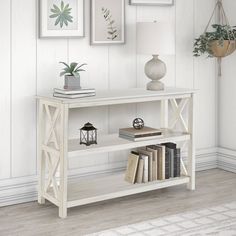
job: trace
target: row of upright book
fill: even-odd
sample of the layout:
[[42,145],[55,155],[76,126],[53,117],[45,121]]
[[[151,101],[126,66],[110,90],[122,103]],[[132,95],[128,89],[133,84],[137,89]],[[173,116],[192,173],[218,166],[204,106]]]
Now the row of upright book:
[[180,177],[181,168],[180,164],[181,152],[180,148],[177,148],[176,143],[165,143],[158,145],[151,145],[146,147],[140,148],[136,150],[131,152],[128,158],[128,162],[126,171],[125,176],[126,181],[133,184],[138,183],[146,183],[152,181],[170,179],[168,178]]
[[65,98],[72,99],[88,97],[94,96],[96,95],[95,90],[96,89],[90,88],[76,89],[70,90],[72,89],[64,89],[54,88],[53,95],[54,97]]

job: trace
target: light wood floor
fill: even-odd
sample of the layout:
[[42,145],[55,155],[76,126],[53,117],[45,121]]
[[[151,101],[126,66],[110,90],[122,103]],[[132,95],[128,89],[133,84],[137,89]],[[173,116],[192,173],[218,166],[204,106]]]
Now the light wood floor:
[[40,206],[35,202],[0,208],[0,236],[25,236],[32,235],[36,236],[63,235],[78,236],[111,228],[155,218],[162,216],[174,214],[185,211],[212,206],[229,202],[236,201],[236,174],[216,169],[197,173],[197,190],[193,192],[186,190],[185,186],[180,186],[127,197],[86,206],[73,208],[69,210],[67,219],[63,220],[58,218],[58,209],[48,202],[46,205]]

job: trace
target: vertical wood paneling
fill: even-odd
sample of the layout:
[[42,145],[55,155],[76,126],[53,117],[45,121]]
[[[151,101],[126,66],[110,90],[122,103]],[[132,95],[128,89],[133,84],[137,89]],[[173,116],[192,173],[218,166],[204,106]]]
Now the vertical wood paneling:
[[6,178],[10,178],[10,163],[11,159],[10,142],[11,144],[10,137],[10,133],[11,127],[10,129],[11,123],[10,125],[11,117],[10,93],[11,87],[10,89],[11,81],[11,61],[10,57],[11,51],[11,20],[10,18],[11,14],[10,10],[11,6],[10,1],[1,1],[1,9],[0,20],[2,23],[1,29],[2,33],[0,39],[0,54],[1,76],[0,99],[0,131],[2,135],[0,146],[1,153],[0,158],[0,179]]
[[[219,114],[219,145],[222,147],[234,150],[236,150],[236,142],[235,144],[236,136],[236,121],[235,123],[236,117],[236,95],[235,91],[236,85],[236,81],[235,77],[236,73],[236,68],[235,64],[236,60],[236,53],[235,53],[227,57],[222,60],[222,77],[218,79],[219,85]],[[236,26],[236,17],[235,13],[236,5],[236,1],[232,0],[224,0],[223,2],[226,13],[232,26]]]
[[[136,28],[136,7],[128,4],[129,0],[126,0],[125,16],[126,26],[126,43],[123,45],[115,45],[109,47],[109,89],[115,89],[132,88],[136,87]],[[127,127],[131,126],[133,120],[136,116],[136,107],[133,103],[132,105],[110,106],[109,111],[109,133],[118,133],[119,128],[123,127]],[[111,169],[115,164],[117,167],[117,162],[125,162],[128,156],[126,151],[120,151],[122,152],[109,153],[109,162]]]
[[62,87],[64,82],[64,78],[59,76],[60,72],[64,66],[65,65],[59,64],[60,61],[67,62],[68,58],[67,47],[67,40],[65,39],[59,39],[55,40],[49,39],[38,39],[37,42],[37,92],[38,94],[48,92],[52,92],[52,89],[56,87]]
[[[215,134],[216,136],[215,125],[216,118],[215,115],[215,90],[216,84],[215,63],[215,59],[210,59],[205,57],[200,57],[195,59],[194,68],[194,75],[195,79],[194,81],[195,89],[199,89],[198,90],[196,97],[196,144],[198,148],[212,147],[216,145],[215,140],[216,142]],[[212,12],[216,1],[195,0],[195,37],[197,37],[204,32],[204,30]]]
[[179,87],[193,88],[194,84],[194,71],[193,62],[194,60],[192,51],[193,51],[194,25],[194,0],[177,0],[176,3],[176,23],[175,21],[176,27],[176,86]]
[[23,0],[25,1],[12,0],[12,148],[12,174],[14,177],[32,175],[36,173],[36,111],[35,103],[36,83],[36,18],[35,14],[36,4],[36,0]]
[[[176,78],[175,85],[179,87],[194,88],[194,59],[192,51],[193,51],[194,29],[195,29],[194,8],[194,0],[179,0],[175,2],[176,4],[176,18],[175,22],[176,40]],[[186,121],[188,116],[187,109],[182,112]],[[181,128],[178,123],[177,128]],[[187,152],[187,146],[185,150]],[[172,113],[171,112],[170,117]]]
[[86,11],[85,18],[85,37],[78,39],[70,39],[69,42],[69,52],[68,50],[69,61],[75,61],[81,63],[85,63],[89,64],[85,68],[87,72],[81,72],[81,83],[82,87],[90,87],[98,89],[108,89],[108,46],[94,46],[90,45],[90,13],[89,15],[90,9],[90,1],[85,1],[85,13]]
[[115,45],[109,47],[109,78],[110,82],[109,85],[111,89],[115,89],[132,88],[136,87],[136,7],[134,6],[128,5],[129,0],[126,0],[125,17],[126,36],[125,37],[126,43],[123,45]]
[[[70,39],[69,42],[69,54],[68,52],[70,62],[75,61],[81,63],[85,63],[89,64],[85,67],[86,71],[81,73],[81,83],[82,87],[86,87],[100,89],[108,89],[108,83],[109,85],[108,76],[109,71],[108,64],[108,46],[90,46],[90,15],[85,13],[85,38],[79,39]],[[98,137],[104,134],[108,134],[108,107],[101,107],[97,108],[91,109],[86,109],[72,110],[70,114],[70,135],[78,137],[78,129],[82,127],[85,123],[90,122],[98,129]],[[71,169],[79,168],[82,170],[83,168],[95,166],[106,166],[108,162],[108,154],[98,154],[100,155],[88,156],[81,156],[71,160],[70,161],[69,165]],[[85,1],[85,12],[88,13],[90,12],[90,1]]]
[[[107,109],[109,109],[105,106],[100,107],[95,109],[93,108],[85,108],[72,110],[70,113],[70,122],[69,131],[70,137],[77,138],[79,138],[79,130],[85,123],[89,122],[93,124],[98,130],[98,141],[99,143],[99,138],[103,135],[108,133],[108,128],[107,126],[108,122]],[[71,169],[75,169],[95,166],[97,165],[99,169],[100,164],[101,165],[107,165],[108,161],[108,154],[94,154],[96,155],[86,156],[79,156],[75,158],[71,158],[69,161],[69,168]]]
[[[136,118],[136,105],[132,104],[128,104],[130,105],[122,105],[110,106],[109,113],[109,133],[117,133],[118,135],[119,129],[120,128],[131,127],[133,119]],[[121,151],[119,152],[115,152],[109,153],[109,163],[110,167],[113,167],[115,163],[119,162],[123,162],[127,160],[128,154],[126,154],[130,151]]]
[[[202,58],[192,60],[192,40],[195,28],[195,37],[203,31],[212,10],[214,0],[207,1],[203,0],[176,0],[174,6],[170,7],[144,6],[130,6],[126,0],[126,45],[100,46],[90,46],[89,42],[90,26],[90,1],[85,0],[85,38],[77,39],[37,39],[36,34],[36,15],[37,7],[36,0],[12,0],[12,12],[10,12],[10,1],[4,1],[1,6],[2,11],[0,18],[4,23],[4,33],[0,39],[0,64],[4,65],[2,73],[2,90],[0,94],[1,123],[1,130],[5,135],[0,144],[4,154],[0,158],[0,178],[6,178],[10,176],[10,125],[12,129],[12,163],[11,170],[14,177],[36,174],[36,139],[35,104],[34,97],[35,93],[51,92],[54,87],[63,87],[63,78],[58,77],[62,66],[58,61],[75,61],[88,63],[85,73],[81,73],[81,83],[83,87],[94,87],[98,89],[119,89],[135,87],[145,87],[148,81],[144,73],[144,65],[151,55],[136,55],[136,22],[145,21],[170,21],[176,26],[176,56],[161,56],[162,60],[166,62],[168,70],[167,74],[163,81],[167,86],[194,87],[199,89],[197,97],[197,148],[211,147],[215,145],[215,61]],[[85,122],[90,121],[98,128],[99,135],[117,132],[119,128],[131,125],[132,119],[138,116],[143,117],[147,125],[158,127],[160,123],[160,116],[159,104],[155,102],[149,104],[116,106],[91,109],[82,109],[82,113],[73,109],[70,114],[70,137],[78,137],[78,130]],[[69,161],[69,165],[73,173],[85,173],[89,171],[103,170],[113,167],[117,167],[126,160],[126,152],[118,152],[107,155],[99,155],[74,158]],[[10,18],[12,14],[12,58],[10,58]],[[10,91],[12,91],[12,124],[10,124],[11,103]],[[12,59],[12,88],[11,83],[10,63]],[[224,87],[225,94],[228,87]],[[229,101],[228,97],[223,101]],[[230,0],[226,0],[229,5]]]

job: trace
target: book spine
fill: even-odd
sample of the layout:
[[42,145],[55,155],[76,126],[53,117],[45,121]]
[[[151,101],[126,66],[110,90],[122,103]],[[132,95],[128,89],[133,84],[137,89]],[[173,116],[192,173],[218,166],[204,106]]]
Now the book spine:
[[144,161],[144,165],[143,178],[143,182],[146,183],[148,182],[148,176],[149,178],[148,173],[148,157],[147,156],[143,156],[142,158]]
[[165,179],[169,179],[170,177],[170,151],[167,147],[166,149],[165,156]]
[[155,159],[154,158],[152,165],[153,169],[152,167],[152,181],[153,181],[157,180],[157,163]]
[[174,149],[171,149],[169,150],[170,154],[170,177],[173,178],[174,178],[174,158],[175,160],[174,155]]
[[53,92],[56,93],[67,95],[83,94],[86,94],[95,93],[95,90],[82,90],[84,89],[80,90],[65,90],[54,88]]
[[150,140],[155,138],[159,138],[163,135],[154,136],[150,136],[139,138],[133,138],[129,136],[121,134],[119,134],[119,137],[122,138],[132,141],[141,141]]
[[130,154],[128,160],[128,162],[125,175],[125,180],[130,183],[134,184],[136,179],[138,163],[139,159],[139,156],[132,154]]
[[148,181],[152,181],[153,179],[153,161],[151,157],[149,156],[150,157],[146,156],[145,158],[148,158]]
[[163,173],[162,166],[162,155],[161,157],[162,153],[160,148],[158,151],[157,163],[158,162],[157,170],[157,174],[158,180],[162,180],[162,171]]
[[175,163],[174,167],[175,165],[174,173],[174,177],[180,177],[180,172],[181,168],[180,165],[181,161],[180,160],[181,156],[181,152],[180,148],[176,148],[178,149],[175,149]]
[[136,183],[142,183],[143,181],[143,176],[144,166],[144,162],[142,158],[140,158],[139,161],[137,175]]
[[161,166],[162,180],[166,179],[165,178],[165,160],[166,162],[165,157],[165,152],[166,154],[165,146],[162,146],[162,149],[161,160],[162,158],[161,162],[162,168]]

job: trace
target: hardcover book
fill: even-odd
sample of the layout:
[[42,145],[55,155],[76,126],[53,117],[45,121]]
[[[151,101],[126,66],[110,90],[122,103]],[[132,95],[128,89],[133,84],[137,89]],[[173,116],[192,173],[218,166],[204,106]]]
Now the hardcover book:
[[78,94],[67,94],[53,93],[54,98],[55,97],[64,98],[72,99],[79,98],[88,97],[95,96],[95,93]]
[[151,181],[153,180],[153,155],[152,151],[146,150],[141,148],[141,149],[138,150],[138,151],[141,155],[145,155],[148,156],[148,180]]
[[160,180],[164,180],[165,178],[165,151],[166,153],[165,148],[165,146],[163,145],[155,145],[158,150],[159,150],[158,153],[158,179]]
[[169,179],[170,177],[170,169],[171,161],[170,163],[171,159],[171,156],[170,149],[166,147],[165,150],[165,179]]
[[152,163],[152,180],[155,181],[159,178],[157,178],[158,174],[158,151],[155,147],[154,145],[149,145],[151,146],[147,146],[147,150],[152,152],[153,156]]
[[142,137],[135,137],[137,138],[125,135],[123,135],[119,134],[119,137],[125,139],[136,142],[137,141],[143,141],[152,139],[161,137],[163,135],[153,135]]
[[146,183],[148,182],[148,156],[140,154],[140,159],[142,159],[144,163],[144,167],[143,178],[143,182]]
[[125,128],[119,129],[119,134],[122,135],[127,136],[133,138],[139,138],[151,136],[155,136],[162,135],[162,131],[161,130],[148,127],[145,127],[139,130],[132,128]]
[[174,178],[174,153],[175,149],[172,149],[167,147],[165,148],[169,149],[170,157],[170,177],[173,178]]
[[131,153],[128,158],[128,162],[126,171],[125,176],[125,180],[130,183],[134,184],[135,183],[135,179],[138,165],[139,159],[139,155],[136,155]]
[[181,155],[181,151],[180,148],[176,148],[175,151],[175,155],[174,170],[174,177],[180,177],[181,173],[180,172],[181,169],[180,164],[181,160],[180,162]]
[[88,88],[85,88],[77,90],[64,89],[54,88],[54,93],[64,94],[67,95],[80,94],[95,93],[95,89],[91,88],[92,89]]
[[136,183],[143,183],[143,179],[144,169],[144,161],[141,157],[139,160],[138,166],[137,173]]
[[170,160],[170,177],[180,177],[180,159],[181,151],[177,146],[175,143],[172,143],[168,142],[170,143],[166,143],[162,144],[165,145],[168,150],[167,152],[168,152]]

